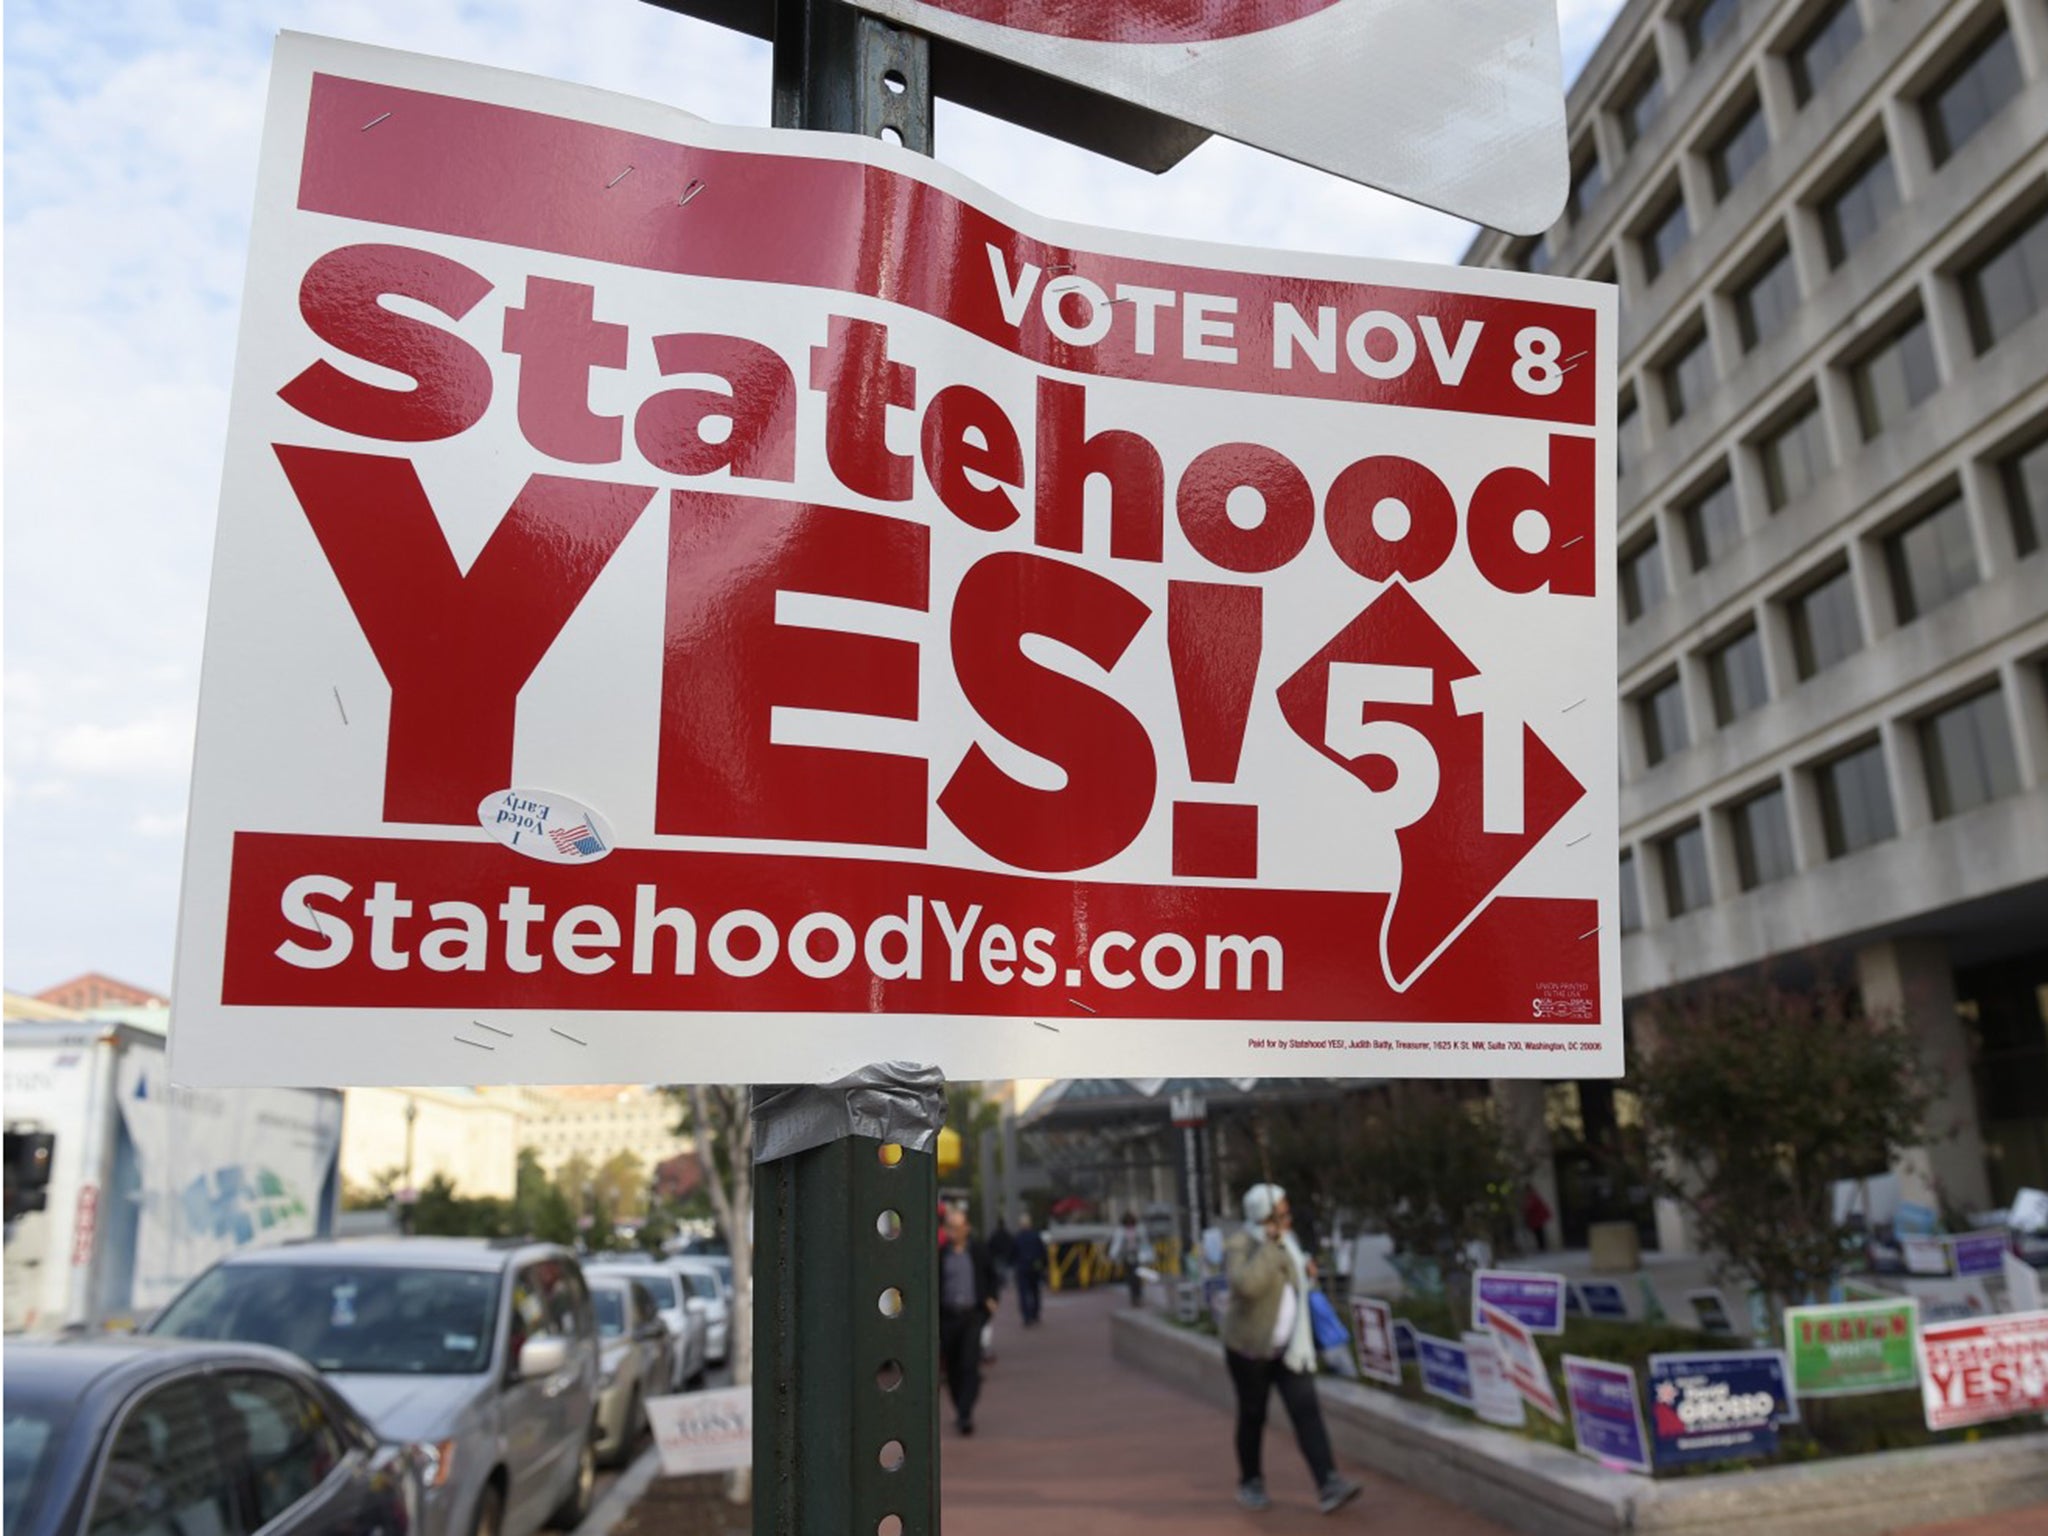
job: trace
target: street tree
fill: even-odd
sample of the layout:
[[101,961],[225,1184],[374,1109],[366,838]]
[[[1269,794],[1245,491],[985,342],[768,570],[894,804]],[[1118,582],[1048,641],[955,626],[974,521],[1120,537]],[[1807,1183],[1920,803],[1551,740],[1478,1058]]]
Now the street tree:
[[1660,1190],[1690,1212],[1704,1245],[1765,1295],[1773,1311],[1824,1294],[1858,1241],[1856,1232],[1835,1219],[1833,1185],[1886,1172],[1904,1150],[1919,1143],[1936,1088],[1905,1023],[1861,1008],[1854,994],[1837,986],[1790,992],[1759,981],[1729,984],[1654,1005],[1645,1018],[1634,1073]]
[[[682,1110],[678,1133],[692,1138],[716,1224],[726,1243],[732,1266],[731,1357],[734,1385],[751,1385],[753,1360],[752,1295],[753,1229],[753,1126],[749,1088],[742,1085],[691,1085],[666,1089]],[[752,1501],[751,1469],[741,1468],[729,1476],[728,1495],[735,1504]]]

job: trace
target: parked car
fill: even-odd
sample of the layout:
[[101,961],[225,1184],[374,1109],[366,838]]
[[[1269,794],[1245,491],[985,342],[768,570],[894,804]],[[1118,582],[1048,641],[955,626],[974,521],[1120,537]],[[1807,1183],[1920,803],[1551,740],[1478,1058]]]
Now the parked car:
[[702,1258],[680,1256],[667,1261],[688,1289],[690,1302],[701,1304],[706,1325],[706,1344],[707,1358],[712,1365],[724,1365],[729,1358],[731,1327],[730,1291],[714,1265]]
[[673,1377],[673,1341],[649,1290],[630,1276],[595,1269],[587,1274],[601,1344],[597,1450],[600,1461],[614,1466],[627,1460],[647,1423],[645,1398],[668,1393]]
[[565,1247],[530,1242],[416,1238],[306,1244],[227,1258],[198,1277],[151,1324],[151,1333],[170,1337],[238,1340],[282,1347],[319,1369],[384,1435],[420,1445],[425,1486],[422,1527],[428,1536],[526,1536],[546,1523],[573,1527],[589,1510],[595,1476],[594,1430],[599,1378],[599,1340],[581,1266]]
[[203,1344],[109,1336],[58,1343],[8,1342],[4,1351],[5,1530],[12,1536],[141,1536],[145,1533],[264,1532],[266,1536],[406,1536],[417,1529],[422,1497],[420,1467],[413,1448],[379,1435],[319,1374],[285,1352],[240,1344]]
[[613,1257],[600,1255],[593,1260],[593,1274],[614,1274],[631,1278],[647,1288],[670,1332],[674,1350],[670,1391],[680,1391],[703,1376],[708,1357],[708,1321],[702,1307],[689,1307],[689,1292],[670,1261],[627,1255]]

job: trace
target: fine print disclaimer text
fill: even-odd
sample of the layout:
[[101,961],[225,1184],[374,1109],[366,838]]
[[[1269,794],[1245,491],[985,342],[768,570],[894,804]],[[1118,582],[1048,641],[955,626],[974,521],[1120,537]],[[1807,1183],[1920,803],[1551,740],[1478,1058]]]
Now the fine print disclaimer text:
[[1354,1050],[1422,1052],[1482,1052],[1545,1053],[1594,1052],[1600,1048],[1597,1038],[1528,1041],[1520,1039],[1391,1039],[1371,1036],[1275,1037],[1247,1036],[1245,1048],[1255,1050],[1322,1050],[1331,1051]]

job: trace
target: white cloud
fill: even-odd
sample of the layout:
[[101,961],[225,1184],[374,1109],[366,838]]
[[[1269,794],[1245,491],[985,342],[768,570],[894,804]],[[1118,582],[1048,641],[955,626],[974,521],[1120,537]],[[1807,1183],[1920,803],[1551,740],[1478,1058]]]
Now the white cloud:
[[145,813],[137,816],[132,824],[132,829],[137,836],[152,839],[168,839],[183,838],[187,819],[183,812],[169,814]]
[[193,739],[193,717],[188,713],[166,710],[111,726],[80,722],[57,731],[49,746],[49,760],[59,770],[82,775],[130,778],[183,778],[190,770]]

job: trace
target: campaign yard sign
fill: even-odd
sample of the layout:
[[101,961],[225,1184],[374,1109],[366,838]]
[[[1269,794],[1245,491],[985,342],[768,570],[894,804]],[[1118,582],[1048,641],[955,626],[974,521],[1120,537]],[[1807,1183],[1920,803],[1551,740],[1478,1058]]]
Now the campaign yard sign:
[[2002,1262],[2008,1312],[2024,1312],[2040,1310],[2042,1304],[2042,1289],[2039,1274],[2027,1261],[2008,1251]]
[[1719,1289],[1708,1287],[1686,1292],[1686,1300],[1693,1309],[1697,1328],[1702,1332],[1717,1335],[1733,1335],[1736,1330],[1724,1296]]
[[1654,1354],[1648,1363],[1654,1461],[1659,1468],[1696,1462],[1768,1457],[1777,1451],[1777,1424],[1797,1420],[1786,1357],[1779,1351],[1719,1351],[1693,1354]]
[[1368,1379],[1397,1387],[1402,1384],[1401,1355],[1396,1339],[1395,1324],[1389,1303],[1366,1297],[1353,1297],[1351,1303],[1354,1319],[1354,1340],[1357,1363],[1361,1374]]
[[1474,1275],[1473,1304],[1473,1327],[1485,1327],[1482,1310],[1489,1305],[1515,1318],[1534,1333],[1553,1335],[1562,1334],[1567,1280],[1560,1274],[1487,1269]]
[[1576,1448],[1583,1454],[1615,1468],[1646,1474],[1651,1472],[1650,1450],[1644,1430],[1637,1382],[1633,1368],[1567,1354],[1563,1358]]
[[1954,1273],[1960,1277],[1971,1278],[2003,1274],[2004,1260],[2011,1247],[2009,1235],[2002,1229],[1989,1229],[1953,1236],[1948,1240],[1953,1260]]
[[1393,1325],[1393,1336],[1398,1360],[1403,1364],[1415,1363],[1418,1359],[1418,1333],[1413,1324],[1404,1319],[1395,1319]]
[[1415,1336],[1418,1362],[1424,1391],[1468,1409],[1477,1407],[1472,1366],[1468,1349],[1462,1344],[1418,1332]]
[[172,1035],[176,1072],[189,1082],[820,1081],[882,1058],[927,1061],[952,1077],[1195,1074],[1595,1076],[1619,1072],[1613,572],[1614,297],[1606,285],[1168,241],[1030,216],[935,163],[864,137],[719,129],[669,109],[532,78],[288,35],[273,68],[212,583]]
[[1549,1372],[1535,1342],[1533,1332],[1512,1315],[1493,1306],[1481,1304],[1480,1313],[1481,1327],[1493,1335],[1504,1376],[1521,1397],[1556,1422],[1562,1422],[1562,1413]]
[[2048,1409],[2048,1312],[2034,1312],[1926,1325],[1920,1333],[1921,1383],[1926,1425],[1932,1431],[1948,1430]]
[[1462,1334],[1471,1371],[1475,1414],[1484,1422],[1504,1427],[1522,1427],[1526,1418],[1521,1394],[1504,1370],[1501,1350],[1493,1333],[1473,1329]]
[[1630,1315],[1624,1290],[1618,1282],[1582,1280],[1576,1286],[1587,1316],[1607,1320],[1626,1320]]
[[1799,1397],[1836,1396],[1911,1388],[1919,1380],[1915,1341],[1918,1331],[1918,1303],[1910,1297],[1890,1300],[1789,1308],[1784,1315],[1786,1353],[1791,1363],[1793,1389]]
[[730,1470],[752,1464],[752,1388],[742,1387],[646,1399],[645,1405],[665,1476],[678,1477]]

